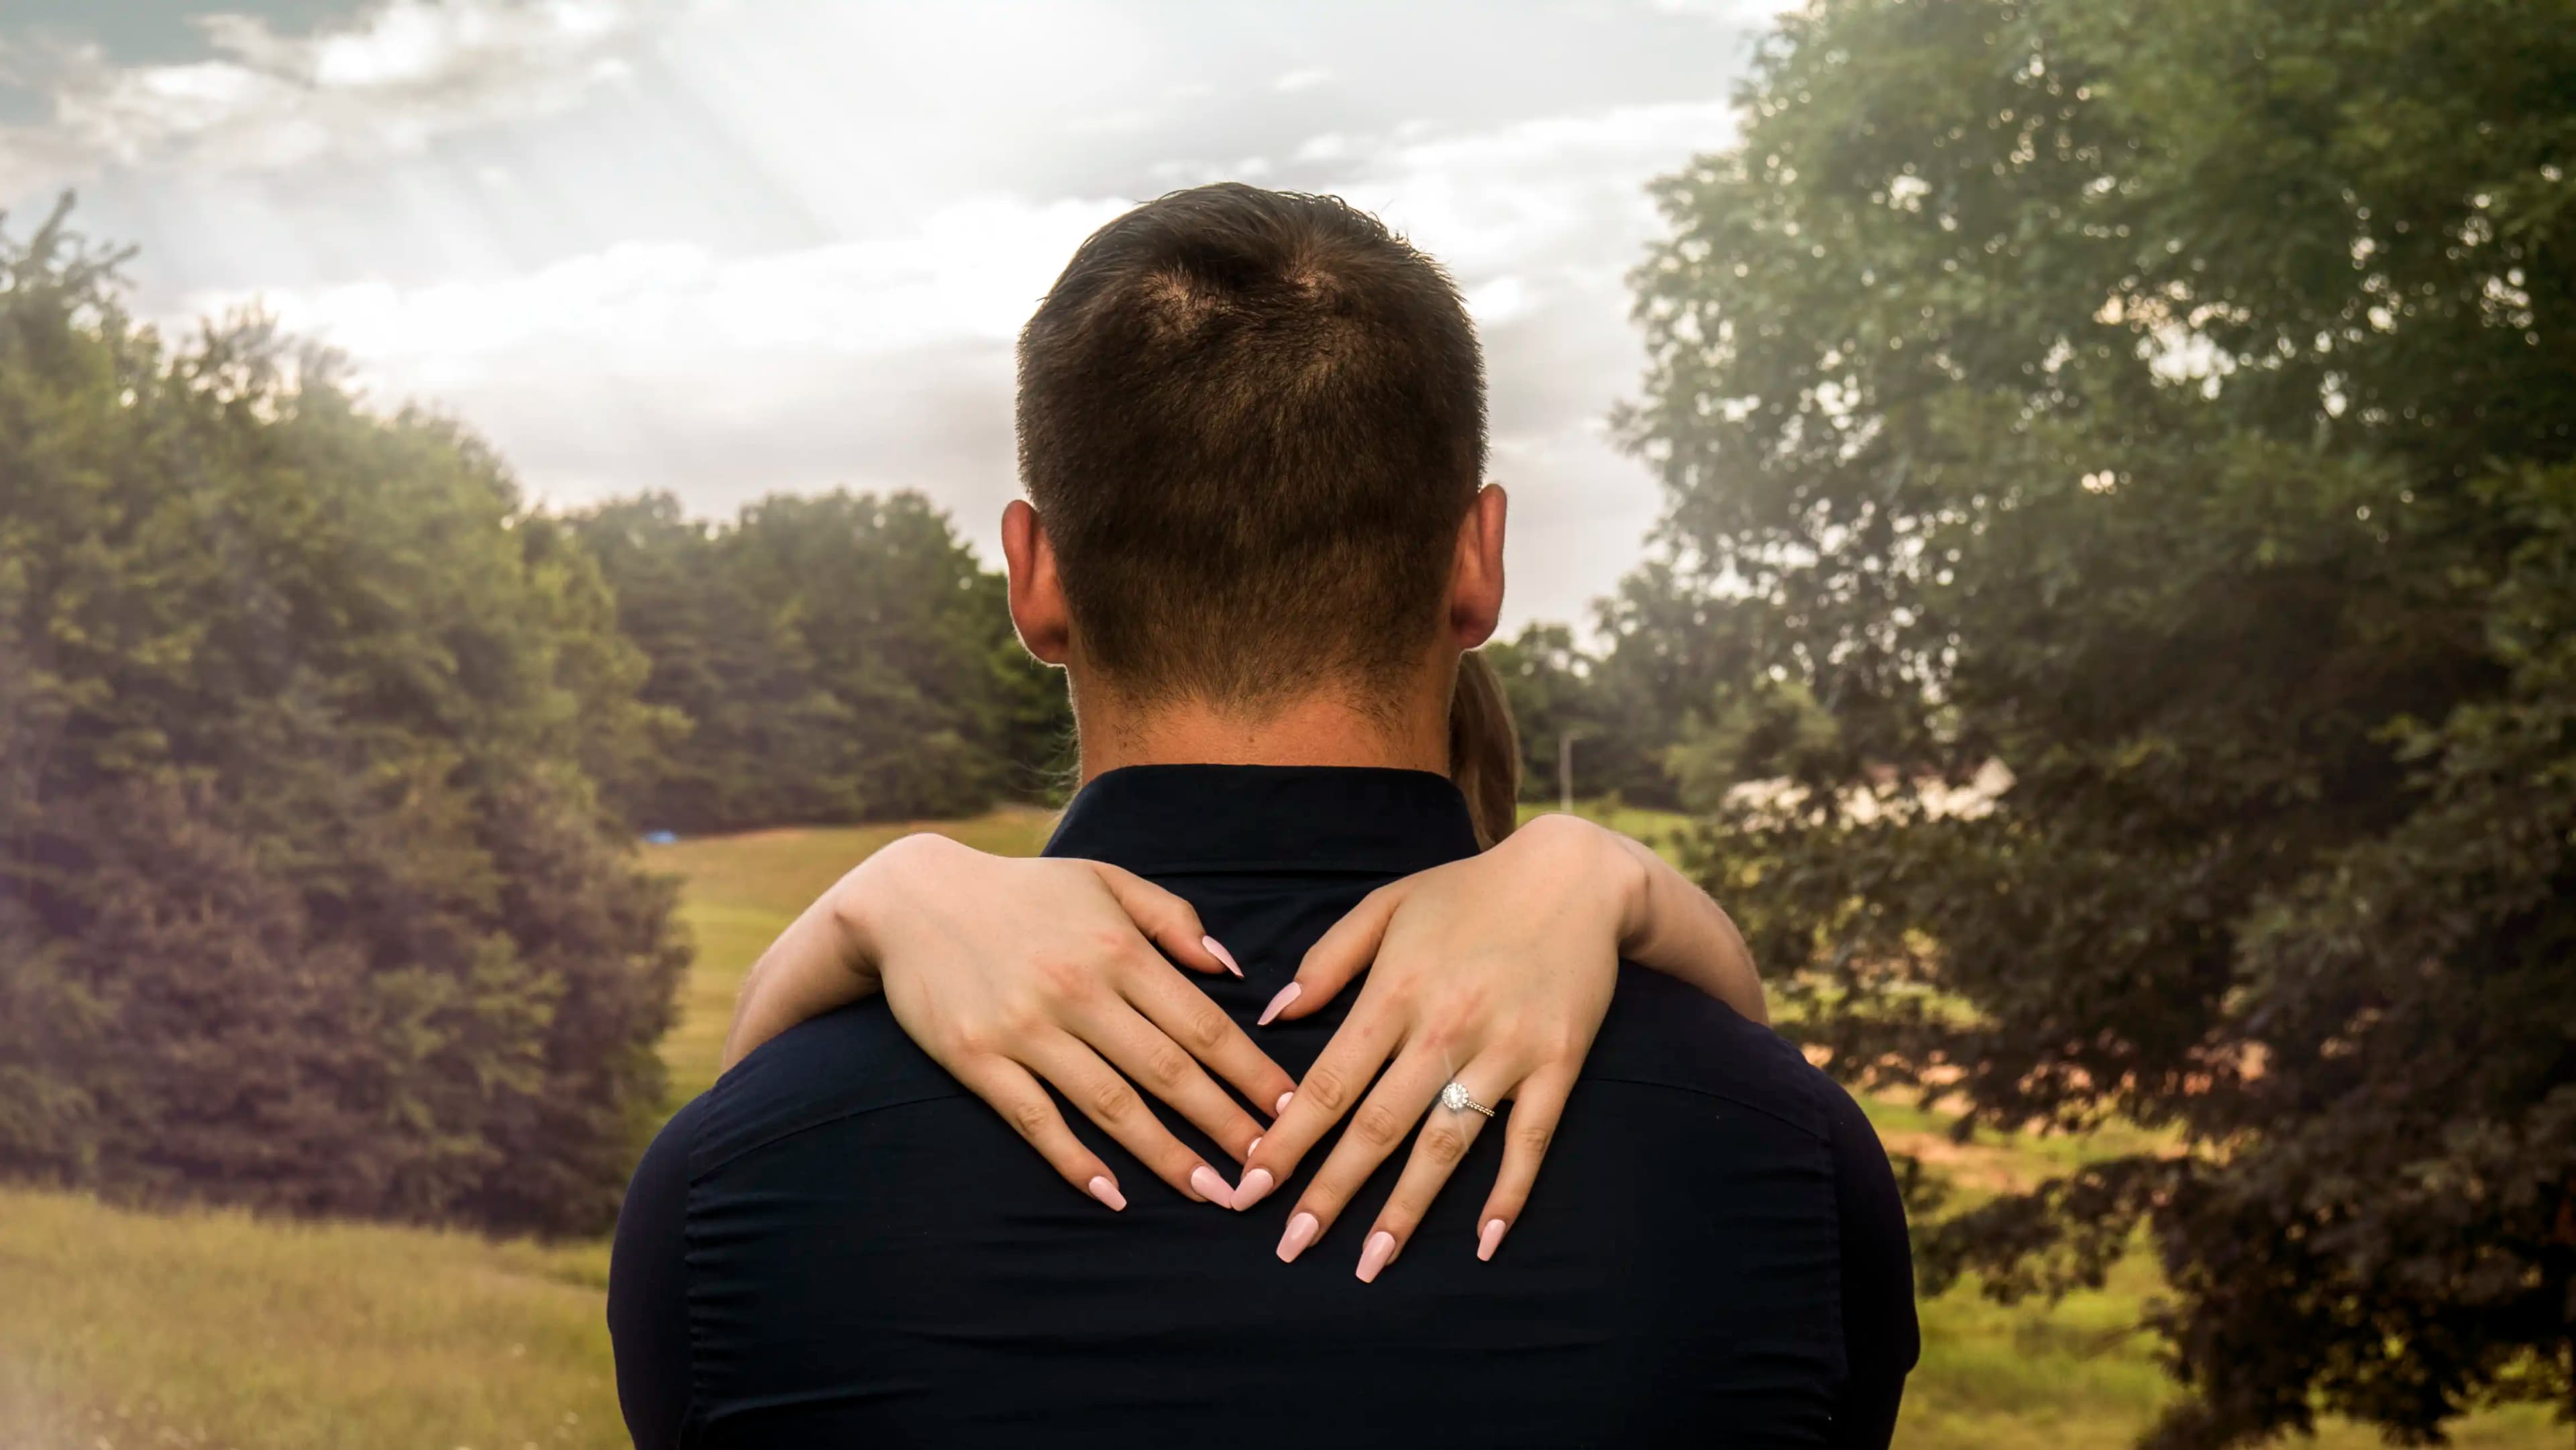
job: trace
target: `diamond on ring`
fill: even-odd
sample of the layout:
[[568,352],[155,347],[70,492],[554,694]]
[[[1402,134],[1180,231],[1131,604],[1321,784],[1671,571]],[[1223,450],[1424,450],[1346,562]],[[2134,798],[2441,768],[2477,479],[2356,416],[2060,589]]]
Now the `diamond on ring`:
[[1475,1111],[1489,1118],[1494,1116],[1493,1109],[1476,1101],[1462,1083],[1453,1080],[1444,1086],[1438,1099],[1443,1106],[1453,1111]]

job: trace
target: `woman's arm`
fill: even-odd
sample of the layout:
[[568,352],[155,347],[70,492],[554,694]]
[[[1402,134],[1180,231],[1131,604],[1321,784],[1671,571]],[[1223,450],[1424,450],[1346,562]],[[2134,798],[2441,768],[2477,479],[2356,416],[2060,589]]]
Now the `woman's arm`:
[[1767,1003],[1754,961],[1732,919],[1714,900],[1649,847],[1628,836],[1573,817],[1549,815],[1536,818],[1521,830],[1534,830],[1552,822],[1569,822],[1598,833],[1608,847],[1626,856],[1639,872],[1632,890],[1630,909],[1623,923],[1619,955],[1693,985],[1755,1023],[1768,1024]]
[[908,838],[881,849],[851,870],[801,913],[755,962],[743,981],[724,1043],[720,1068],[728,1071],[748,1053],[790,1027],[882,991],[882,982],[854,927],[855,907],[868,896],[871,882],[883,875],[883,866],[871,874],[869,865],[908,845]]
[[1233,1196],[1223,1177],[1172,1135],[1138,1097],[1138,1087],[1169,1104],[1239,1160],[1263,1129],[1209,1074],[1211,1070],[1256,1104],[1275,1104],[1292,1082],[1172,961],[1206,973],[1236,969],[1185,901],[1118,868],[1082,860],[997,857],[930,834],[893,842],[844,876],[780,935],[747,977],[726,1042],[726,1067],[793,1024],[881,990],[908,1037],[1003,1116],[1072,1184],[1116,1210],[1125,1200],[1113,1173],[1072,1134],[1042,1083],[1051,1085],[1183,1195],[1227,1205]]
[[[924,834],[888,845],[855,868],[806,909],[755,963],[742,986],[722,1057],[725,1069],[788,1027],[883,989],[865,925],[898,895],[973,897],[974,883],[999,859],[939,837]],[[1755,964],[1731,918],[1718,904],[1642,842],[1579,818],[1552,814],[1535,818],[1508,840],[1545,849],[1528,856],[1528,870],[1595,882],[1619,907],[1618,954],[1695,986],[1753,1021],[1767,1023],[1767,1007]],[[1195,933],[1194,915],[1165,944],[1187,965],[1206,972],[1225,965]],[[1155,912],[1187,907],[1158,891]],[[1515,899],[1501,882],[1501,901]]]

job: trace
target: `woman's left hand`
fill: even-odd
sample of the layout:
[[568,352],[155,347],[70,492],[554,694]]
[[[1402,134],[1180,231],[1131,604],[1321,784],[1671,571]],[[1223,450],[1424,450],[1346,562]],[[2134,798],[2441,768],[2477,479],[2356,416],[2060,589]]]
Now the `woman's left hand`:
[[1291,1261],[1335,1222],[1364,1182],[1430,1110],[1398,1183],[1365,1241],[1357,1276],[1367,1282],[1400,1254],[1431,1202],[1487,1121],[1483,1113],[1434,1105],[1452,1080],[1488,1107],[1512,1103],[1499,1175],[1479,1219],[1478,1257],[1488,1259],[1519,1214],[1613,992],[1620,947],[1645,909],[1646,870],[1618,836],[1574,817],[1535,820],[1487,852],[1423,872],[1375,890],[1319,940],[1261,1019],[1300,1017],[1321,1007],[1364,968],[1370,973],[1355,1004],[1278,1119],[1248,1155],[1235,1206],[1246,1208],[1293,1175],[1302,1157],[1348,1112],[1351,1125],[1299,1199],[1277,1253]]

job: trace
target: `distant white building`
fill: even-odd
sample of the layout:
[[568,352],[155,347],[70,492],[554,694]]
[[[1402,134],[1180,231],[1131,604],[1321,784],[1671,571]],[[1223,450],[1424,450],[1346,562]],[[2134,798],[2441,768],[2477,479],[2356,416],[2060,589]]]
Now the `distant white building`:
[[[2014,783],[2014,776],[2000,760],[1989,759],[1964,786],[1933,779],[1918,780],[1913,796],[1925,816],[1974,818],[1989,813],[1995,800]],[[1798,812],[1806,802],[1807,790],[1784,777],[1741,783],[1727,792],[1728,805],[1787,815]],[[1871,785],[1851,787],[1840,799],[1847,818],[1866,823],[1890,814],[1896,799],[1897,776],[1891,767],[1874,768]]]

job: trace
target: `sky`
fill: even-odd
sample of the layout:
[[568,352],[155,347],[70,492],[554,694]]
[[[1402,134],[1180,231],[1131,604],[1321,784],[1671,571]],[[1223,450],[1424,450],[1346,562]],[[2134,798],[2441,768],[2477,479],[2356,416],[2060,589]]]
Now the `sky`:
[[1444,262],[1465,292],[1488,354],[1493,478],[1513,493],[1506,628],[1537,618],[1579,623],[1636,560],[1660,509],[1656,480],[1608,439],[1606,413],[1637,388],[1644,361],[1624,278],[1662,228],[1646,184],[1733,137],[1729,94],[1777,0],[1421,0],[1019,4],[705,0],[0,0],[0,224],[20,234],[68,187],[82,232],[133,244],[137,310],[175,320],[254,305],[350,354],[375,405],[419,401],[461,418],[500,448],[530,495],[557,506],[663,489],[710,518],[777,491],[916,488],[948,508],[985,558],[998,562],[997,515],[1014,494],[1010,344],[1082,237],[1141,199],[1220,178],[1348,197]]

